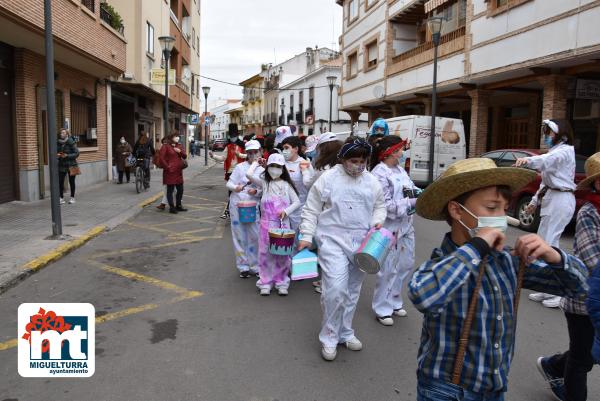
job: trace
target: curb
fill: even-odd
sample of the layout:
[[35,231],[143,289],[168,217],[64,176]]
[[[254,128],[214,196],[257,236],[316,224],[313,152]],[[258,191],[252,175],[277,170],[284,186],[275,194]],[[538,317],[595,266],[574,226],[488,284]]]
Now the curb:
[[0,293],[1,293],[51,263],[60,259],[69,253],[85,244],[105,231],[108,227],[101,225],[93,228],[77,238],[69,241],[61,245],[49,252],[36,258],[35,259],[20,267],[17,274],[5,283],[0,284]]

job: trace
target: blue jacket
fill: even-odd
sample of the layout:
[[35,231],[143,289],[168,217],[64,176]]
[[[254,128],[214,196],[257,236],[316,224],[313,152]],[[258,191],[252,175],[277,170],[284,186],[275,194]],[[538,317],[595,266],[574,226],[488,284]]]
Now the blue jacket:
[[589,291],[587,301],[587,308],[588,312],[596,331],[596,335],[592,351],[593,356],[596,362],[600,364],[600,266],[597,266],[593,271],[589,281]]

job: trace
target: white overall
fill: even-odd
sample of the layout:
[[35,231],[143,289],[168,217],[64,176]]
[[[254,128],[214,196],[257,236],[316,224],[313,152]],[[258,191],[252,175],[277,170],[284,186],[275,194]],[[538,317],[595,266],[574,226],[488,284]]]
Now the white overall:
[[322,326],[319,335],[320,341],[324,347],[336,347],[338,343],[349,341],[354,337],[352,323],[365,273],[359,270],[351,261],[370,228],[377,224],[383,224],[386,215],[384,199],[380,184],[372,174],[366,172],[355,178],[348,175],[340,164],[322,175],[311,188],[302,215],[301,234],[304,241],[311,242],[314,235],[319,250],[318,257],[322,272],[322,287],[321,304],[323,312]]
[[373,310],[378,317],[389,317],[395,311],[403,308],[402,292],[404,281],[414,267],[415,234],[413,224],[413,217],[408,215],[411,205],[409,198],[405,198],[403,194],[403,188],[412,189],[416,187],[406,172],[399,166],[391,168],[382,162],[372,170],[372,174],[378,179],[382,187],[386,205],[387,215],[384,227],[395,234],[397,239],[397,244],[389,253],[381,269],[377,275],[376,285],[372,305]]
[[[238,202],[243,201],[253,201],[257,202],[257,208],[261,195],[261,189],[249,182],[246,173],[250,167],[249,162],[244,162],[237,165],[234,169],[226,185],[231,192],[229,207],[231,223],[231,229],[237,267],[240,272],[245,272],[258,273],[258,255],[259,215],[257,210],[257,217],[255,223],[242,223],[239,221]],[[250,195],[247,191],[254,188],[258,191],[256,195]],[[244,186],[242,192],[236,193],[235,188],[239,185]]]
[[308,168],[302,171],[300,167],[300,163],[306,160],[298,156],[298,159],[292,162],[288,161],[285,164],[294,185],[297,190],[301,205],[302,206],[289,216],[291,228],[297,232],[298,232],[301,220],[302,209],[306,201],[310,187],[313,180],[314,170],[311,164]]

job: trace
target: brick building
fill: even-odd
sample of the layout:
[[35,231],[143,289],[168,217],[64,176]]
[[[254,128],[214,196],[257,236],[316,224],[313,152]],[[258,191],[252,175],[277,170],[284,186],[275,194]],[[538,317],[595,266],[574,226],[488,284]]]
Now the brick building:
[[[54,0],[52,4],[55,52],[56,122],[56,128],[67,127],[76,138],[81,152],[79,159],[82,175],[77,179],[80,187],[103,181],[108,178],[111,165],[107,147],[109,127],[107,116],[110,110],[110,81],[123,73],[126,64],[125,39],[119,31],[111,26],[106,12],[98,0]],[[0,203],[14,200],[31,201],[41,199],[49,192],[47,119],[46,114],[46,83],[44,53],[44,18],[43,1],[31,0],[0,0],[0,140],[3,144],[0,148]]]
[[340,39],[344,63],[341,90],[341,108],[349,112],[355,121],[361,111],[369,114],[369,119],[415,114],[431,114],[433,43],[426,22],[431,16],[444,17],[439,48],[438,81],[438,115],[463,119],[467,135],[469,156],[473,156],[489,150],[504,148],[537,148],[541,146],[540,123],[543,118],[568,118],[574,126],[576,151],[586,156],[600,150],[600,26],[597,22],[600,18],[600,5],[599,1],[522,0],[335,0],[344,10],[343,33]]

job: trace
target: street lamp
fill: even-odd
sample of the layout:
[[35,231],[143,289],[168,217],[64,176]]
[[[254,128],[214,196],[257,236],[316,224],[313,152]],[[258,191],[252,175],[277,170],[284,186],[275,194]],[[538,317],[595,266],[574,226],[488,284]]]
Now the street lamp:
[[[205,157],[205,166],[207,166],[208,162],[208,124],[204,123],[205,141],[205,147],[204,151]],[[204,95],[205,101],[205,112],[204,114],[205,118],[208,118],[207,107],[207,99],[210,91],[210,87],[206,86],[203,86],[202,89]]]
[[169,63],[171,52],[175,42],[175,38],[171,36],[162,36],[158,38],[158,39],[162,49],[165,64],[165,90],[164,113],[164,137],[169,136],[169,125],[168,121],[169,111]]
[[335,82],[336,84],[337,77],[332,75],[327,77],[327,81],[330,89],[330,100],[329,121],[329,132],[333,131],[332,130],[332,97],[333,89],[335,86]]
[[440,41],[441,31],[444,19],[441,17],[431,17],[427,23],[432,36],[432,41],[434,45],[433,74],[431,117],[431,134],[430,138],[429,165],[429,183],[433,183],[434,177],[435,139],[436,133],[435,129],[436,125],[437,91],[437,68],[438,48]]
[[286,121],[285,120],[285,113],[284,115],[285,109],[285,100],[282,96],[281,103],[281,125],[285,125]]

